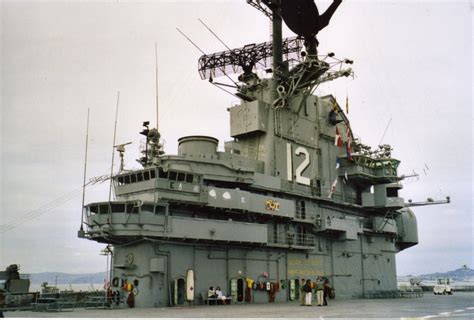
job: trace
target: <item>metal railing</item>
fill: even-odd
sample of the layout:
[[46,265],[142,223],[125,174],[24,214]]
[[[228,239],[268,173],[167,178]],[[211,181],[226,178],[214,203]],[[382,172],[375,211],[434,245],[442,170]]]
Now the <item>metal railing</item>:
[[306,233],[298,233],[300,232],[292,233],[283,232],[276,234],[269,234],[268,243],[275,245],[294,246],[298,246],[311,248],[315,247],[316,244],[314,235]]

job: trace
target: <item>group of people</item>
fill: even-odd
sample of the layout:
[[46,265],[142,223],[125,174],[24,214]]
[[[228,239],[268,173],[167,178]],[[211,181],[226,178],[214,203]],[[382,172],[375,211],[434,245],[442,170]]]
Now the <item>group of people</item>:
[[215,289],[213,288],[215,287],[211,286],[208,291],[208,298],[211,298],[219,300],[223,303],[221,304],[226,304],[226,300],[227,298],[223,293],[220,287],[218,285]]
[[[331,290],[329,283],[329,279],[324,279],[318,278],[315,283],[312,283],[310,279],[307,279],[305,283],[301,288],[301,306],[312,306],[312,296],[313,288],[316,294],[317,306],[328,306],[327,299],[330,294]],[[303,281],[304,283],[304,278]]]

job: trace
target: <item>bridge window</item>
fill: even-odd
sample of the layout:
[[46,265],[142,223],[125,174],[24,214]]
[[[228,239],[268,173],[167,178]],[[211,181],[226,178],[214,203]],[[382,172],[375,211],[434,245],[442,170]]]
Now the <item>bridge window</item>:
[[161,168],[159,168],[159,178],[167,179],[167,172],[163,171],[163,169]]
[[124,179],[124,183],[126,184],[130,184],[130,176],[129,177],[128,175],[123,177]]
[[140,212],[143,213],[153,213],[154,209],[153,205],[143,205],[141,208]]
[[165,215],[166,209],[166,207],[161,205],[157,205],[156,207],[155,205],[155,214],[158,215]]
[[168,179],[173,181],[176,180],[177,176],[177,172],[173,171],[169,171],[169,177]]
[[178,181],[185,181],[185,173],[180,173],[182,172],[178,173],[177,178]]
[[137,182],[139,182],[143,181],[143,176],[142,172],[140,172],[136,174],[137,178]]
[[133,183],[137,182],[137,178],[135,174],[131,174],[130,176],[130,180],[132,184]]
[[124,177],[123,176],[119,176],[117,179],[118,185],[123,185],[124,183]]
[[91,213],[97,214],[99,212],[98,210],[98,206],[96,205],[92,205],[88,207],[90,208],[89,209]]
[[126,212],[129,213],[138,213],[138,207],[133,204],[127,204],[126,207]]
[[150,180],[150,172],[148,171],[147,171],[143,172],[144,181],[145,180]]
[[153,179],[156,178],[156,174],[155,170],[151,170],[150,172],[150,176],[152,180]]
[[125,212],[125,204],[111,204],[111,210],[112,212],[123,213]]
[[99,210],[101,214],[105,214],[109,213],[109,205],[107,204],[103,205],[105,204],[101,205],[99,205]]
[[186,177],[186,182],[191,183],[193,183],[194,177],[192,174],[187,174]]

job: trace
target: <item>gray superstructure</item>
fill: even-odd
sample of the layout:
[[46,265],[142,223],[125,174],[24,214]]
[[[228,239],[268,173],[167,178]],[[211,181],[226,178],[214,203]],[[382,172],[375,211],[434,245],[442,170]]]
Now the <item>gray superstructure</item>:
[[[385,145],[374,151],[354,139],[348,118],[333,96],[318,97],[311,93],[321,83],[352,74],[349,60],[337,60],[332,56],[301,55],[302,41],[299,37],[287,39],[278,47],[278,17],[274,16],[274,42],[242,48],[239,52],[255,53],[255,47],[267,49],[276,56],[281,50],[281,60],[273,57],[273,78],[259,78],[251,69],[258,63],[266,62],[267,56],[259,57],[249,65],[238,65],[242,72],[237,93],[241,100],[240,104],[229,108],[231,141],[225,143],[225,151],[217,151],[218,139],[206,136],[188,136],[180,139],[177,155],[162,155],[159,132],[145,124],[146,146],[140,159],[143,169],[136,171],[122,171],[113,176],[114,201],[88,204],[84,207],[86,228],[79,236],[111,245],[113,254],[111,274],[112,291],[119,292],[122,298],[130,291],[134,292],[135,305],[140,307],[167,306],[200,302],[210,286],[219,286],[238,303],[280,302],[298,299],[301,279],[328,278],[338,297],[391,296],[397,290],[395,254],[418,243],[416,217],[398,194],[403,178],[397,172],[399,160],[391,158],[391,147]],[[225,65],[219,65],[220,57],[235,57],[237,50],[200,57],[200,71],[203,78],[215,78],[219,72],[226,73]],[[124,283],[132,284],[134,289],[122,290]],[[290,57],[292,52],[297,54],[295,60]]]

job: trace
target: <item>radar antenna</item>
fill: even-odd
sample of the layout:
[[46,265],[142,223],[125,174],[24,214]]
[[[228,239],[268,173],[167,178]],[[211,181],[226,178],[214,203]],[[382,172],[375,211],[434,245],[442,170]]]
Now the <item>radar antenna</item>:
[[125,146],[133,143],[131,142],[127,142],[129,143],[120,144],[115,146],[116,150],[119,154],[120,159],[120,163],[119,172],[125,171],[124,170],[124,160]]
[[[334,0],[324,13],[320,15],[314,0],[247,0],[248,4],[262,12],[272,20],[273,16],[268,9],[274,14],[276,13],[285,22],[289,29],[298,35],[304,38],[307,51],[309,55],[316,56],[318,43],[316,36],[319,32],[329,24],[331,18],[343,0]],[[267,9],[260,4],[262,3],[269,8]]]
[[[244,72],[248,76],[254,68],[263,69],[270,73],[273,57],[273,44],[271,41],[258,44],[250,44],[243,47],[207,55],[203,54],[199,59],[198,66],[198,70],[202,79],[212,79],[221,76],[236,73]],[[283,42],[283,48],[282,52],[287,60],[301,60],[299,53],[303,48],[303,43],[300,37],[287,38]]]

